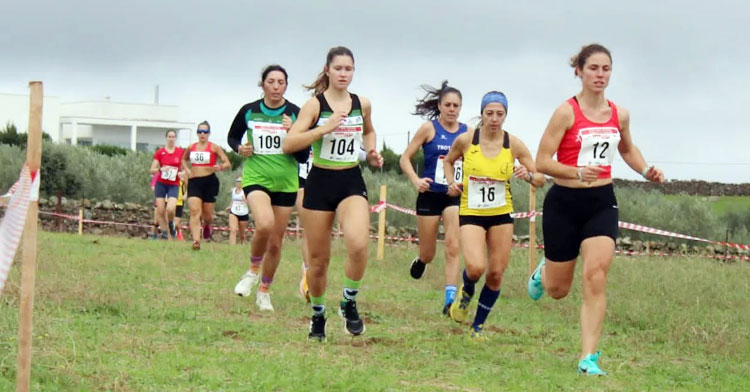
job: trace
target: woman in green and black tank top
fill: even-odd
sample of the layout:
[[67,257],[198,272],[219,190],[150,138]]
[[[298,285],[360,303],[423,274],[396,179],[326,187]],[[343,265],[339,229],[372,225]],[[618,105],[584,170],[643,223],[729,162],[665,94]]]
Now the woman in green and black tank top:
[[[261,310],[272,311],[269,290],[279,263],[282,242],[292,209],[295,203],[298,186],[297,169],[298,163],[294,155],[283,153],[281,146],[289,128],[296,119],[300,108],[283,98],[287,85],[287,73],[284,68],[278,65],[270,65],[263,70],[260,85],[264,93],[263,98],[243,106],[234,119],[227,138],[228,144],[237,152],[246,157],[241,183],[255,226],[255,232],[251,241],[251,254],[249,270],[245,273],[235,287],[235,293],[243,297],[250,295],[253,286],[260,280],[256,303]],[[242,139],[247,132],[247,142],[243,144]],[[307,159],[306,150],[302,156]]]
[[334,47],[328,52],[326,64],[322,72],[314,84],[307,87],[317,94],[304,105],[297,121],[292,127],[283,144],[283,150],[288,153],[303,150],[312,144],[313,150],[313,166],[306,180],[302,214],[306,239],[310,254],[310,264],[307,273],[310,298],[314,314],[311,321],[309,339],[325,340],[325,294],[327,279],[327,269],[330,257],[330,239],[334,217],[338,213],[347,249],[343,296],[338,313],[344,318],[346,331],[352,335],[361,335],[366,329],[358,314],[356,299],[364,274],[367,258],[367,247],[369,240],[369,208],[366,188],[358,165],[360,147],[364,145],[368,163],[376,168],[382,166],[382,158],[376,151],[376,138],[371,118],[371,105],[369,100],[351,93],[347,90],[354,73],[354,59],[350,50],[343,47]]

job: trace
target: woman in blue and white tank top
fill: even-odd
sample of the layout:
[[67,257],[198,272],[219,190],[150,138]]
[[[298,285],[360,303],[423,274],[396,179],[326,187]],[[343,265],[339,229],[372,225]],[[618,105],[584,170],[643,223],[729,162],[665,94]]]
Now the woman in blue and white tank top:
[[[459,253],[459,232],[458,215],[459,197],[449,196],[446,189],[449,182],[444,175],[443,160],[457,136],[467,131],[467,125],[457,121],[463,100],[460,91],[450,86],[445,80],[439,89],[423,85],[426,95],[416,103],[415,114],[428,120],[419,129],[400,158],[400,167],[419,193],[416,202],[419,245],[419,255],[411,262],[410,273],[415,280],[421,278],[427,264],[433,261],[436,251],[436,241],[441,216],[445,230],[445,272],[446,280],[443,313],[446,314],[455,297],[460,268]],[[425,162],[422,174],[418,175],[412,165],[411,160],[421,146],[424,153]],[[457,162],[455,173],[455,181],[461,181],[461,165]]]

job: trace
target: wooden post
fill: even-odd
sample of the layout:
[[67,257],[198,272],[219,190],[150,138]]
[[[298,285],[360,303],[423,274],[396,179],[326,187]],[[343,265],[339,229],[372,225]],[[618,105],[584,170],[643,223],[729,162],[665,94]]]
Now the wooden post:
[[[378,235],[377,256],[376,260],[384,260],[384,250],[386,222],[386,208],[382,208],[379,214]],[[386,203],[387,188],[386,185],[381,185],[380,192],[380,203]]]
[[83,234],[83,208],[79,208],[79,217],[78,230],[78,234],[81,235]]
[[[529,274],[533,273],[536,267],[536,263],[535,259],[536,253],[536,244],[535,227],[536,215],[531,215],[529,222]],[[529,201],[529,210],[531,213],[535,213],[536,189],[533,184],[530,184]]]
[[[33,306],[35,281],[37,250],[38,199],[30,201],[24,228],[22,250],[23,254],[22,265],[22,278],[20,290],[19,327],[19,337],[16,390],[20,392],[29,392],[31,371],[32,347]],[[41,160],[41,147],[43,96],[43,89],[42,82],[30,82],[30,108],[27,141],[27,164],[32,175],[39,175]]]

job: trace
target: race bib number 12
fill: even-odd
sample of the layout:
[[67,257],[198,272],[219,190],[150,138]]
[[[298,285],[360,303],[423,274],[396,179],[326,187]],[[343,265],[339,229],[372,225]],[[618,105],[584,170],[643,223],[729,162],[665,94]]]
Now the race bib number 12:
[[618,129],[613,127],[598,127],[594,128],[584,128],[579,131],[579,136],[581,146],[577,162],[577,166],[581,167],[590,165],[597,166],[609,166],[613,161],[620,139],[620,135]]

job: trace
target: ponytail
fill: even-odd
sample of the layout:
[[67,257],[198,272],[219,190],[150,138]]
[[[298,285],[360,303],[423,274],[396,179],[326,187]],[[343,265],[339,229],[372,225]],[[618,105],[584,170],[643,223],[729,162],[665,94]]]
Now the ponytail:
[[448,86],[448,81],[446,80],[442,82],[440,89],[438,89],[428,85],[424,85],[420,86],[426,93],[424,97],[418,100],[415,106],[414,114],[430,120],[434,120],[438,118],[440,114],[439,105],[445,95],[449,93],[454,93],[458,95],[461,100],[462,96],[458,89]]
[[330,83],[328,75],[326,73],[328,67],[336,56],[349,56],[354,63],[353,53],[348,48],[341,46],[336,46],[338,47],[331,48],[328,53],[326,59],[326,64],[323,70],[312,84],[308,85],[303,85],[303,87],[309,91],[312,91],[314,96],[315,95],[322,93],[329,87]]

